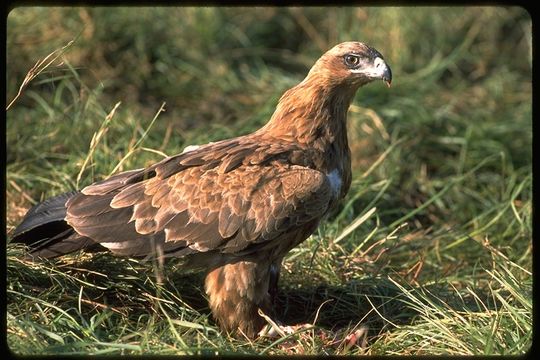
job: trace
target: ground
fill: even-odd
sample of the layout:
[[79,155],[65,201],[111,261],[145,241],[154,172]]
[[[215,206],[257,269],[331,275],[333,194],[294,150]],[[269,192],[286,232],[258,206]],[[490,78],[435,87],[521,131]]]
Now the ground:
[[[247,133],[266,123],[283,91],[300,81],[321,53],[342,40],[361,40],[379,49],[393,70],[394,80],[390,90],[382,82],[360,90],[349,112],[349,136],[353,157],[353,184],[345,201],[309,239],[285,258],[277,304],[281,320],[288,325],[313,324],[283,338],[234,339],[221,332],[209,316],[200,273],[183,271],[179,259],[160,265],[102,254],[76,254],[38,264],[22,261],[23,248],[7,244],[7,344],[17,354],[85,353],[140,354],[222,353],[277,354],[519,354],[528,351],[532,341],[532,79],[531,20],[525,9],[492,7],[366,8],[153,8],[143,12],[133,8],[26,8],[14,9],[8,16],[7,103],[15,100],[7,112],[7,236],[31,205],[47,197],[91,183],[117,171],[145,166],[189,146]],[[19,89],[32,67],[45,58],[41,66],[16,98]]]

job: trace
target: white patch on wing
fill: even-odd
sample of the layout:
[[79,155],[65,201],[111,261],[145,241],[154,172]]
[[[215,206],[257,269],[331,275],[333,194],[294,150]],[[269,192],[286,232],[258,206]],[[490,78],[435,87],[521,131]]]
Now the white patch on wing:
[[333,192],[336,196],[340,194],[342,184],[342,180],[340,171],[336,168],[326,175],[330,183],[331,188]]
[[113,249],[112,250],[116,249],[120,249],[124,248],[127,242],[100,242],[99,244],[109,249]]
[[188,247],[194,250],[201,252],[205,252],[209,250],[209,248],[204,246],[202,246],[198,243],[191,243],[193,244],[189,244]]
[[184,148],[182,152],[182,154],[196,150],[205,145],[210,145],[216,143],[214,142],[209,142],[208,144],[198,145],[189,145]]
[[182,154],[185,153],[198,149],[201,146],[199,145],[190,145],[186,147],[185,147],[182,152]]

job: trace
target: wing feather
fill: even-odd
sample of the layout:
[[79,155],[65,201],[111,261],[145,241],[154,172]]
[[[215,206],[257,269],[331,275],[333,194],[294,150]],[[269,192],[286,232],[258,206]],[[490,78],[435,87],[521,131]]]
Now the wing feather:
[[[165,159],[149,168],[122,173],[88,187],[68,201],[66,219],[77,232],[107,247],[113,252],[124,255],[142,256],[155,253],[155,246],[161,246],[167,254],[177,256],[198,252],[216,251],[229,253],[246,250],[252,245],[271,241],[305,224],[316,223],[327,211],[334,198],[327,177],[319,171],[288,162],[286,145],[262,144],[258,141],[242,141],[238,138],[230,141],[209,144],[188,152]],[[290,149],[289,154],[297,154],[297,149]]]
[[110,203],[110,207],[116,208],[120,208],[134,205],[144,199],[144,183],[140,183],[132,184],[122,189],[119,193],[115,195]]
[[117,174],[110,177],[104,180],[95,183],[91,185],[84,188],[82,192],[87,195],[99,195],[104,194],[117,189],[124,187],[126,184],[136,182],[138,178],[144,171],[144,169],[136,169]]

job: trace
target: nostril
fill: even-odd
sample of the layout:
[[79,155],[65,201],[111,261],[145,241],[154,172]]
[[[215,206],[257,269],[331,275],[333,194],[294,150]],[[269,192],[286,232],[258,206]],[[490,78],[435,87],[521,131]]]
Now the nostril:
[[375,68],[379,68],[385,64],[383,60],[379,57],[375,59],[374,64]]

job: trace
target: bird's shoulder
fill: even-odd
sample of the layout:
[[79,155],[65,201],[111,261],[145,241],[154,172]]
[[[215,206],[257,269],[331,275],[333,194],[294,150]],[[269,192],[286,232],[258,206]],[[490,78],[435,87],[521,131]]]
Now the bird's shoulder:
[[190,146],[182,153],[168,157],[146,168],[127,171],[114,175],[108,178],[85,187],[82,192],[89,195],[98,195],[121,189],[130,185],[146,181],[150,179],[166,181],[173,181],[169,178],[189,177],[195,174],[200,175],[207,172],[211,174],[226,174],[240,168],[240,172],[247,172],[252,176],[258,173],[262,176],[269,176],[265,172],[259,170],[269,168],[279,173],[283,169],[293,166],[298,166],[315,169],[318,162],[317,158],[323,155],[313,150],[289,140],[251,135],[195,146]]

